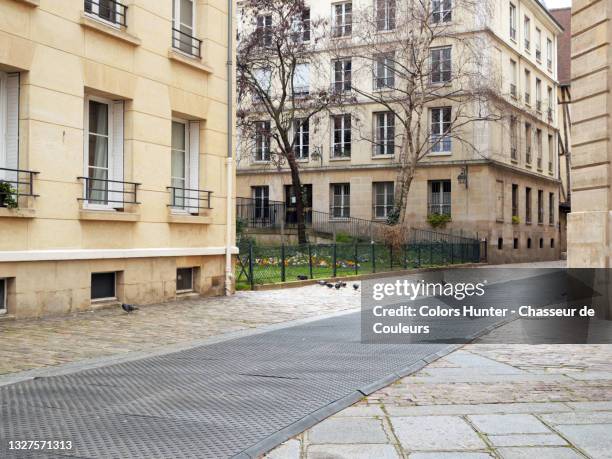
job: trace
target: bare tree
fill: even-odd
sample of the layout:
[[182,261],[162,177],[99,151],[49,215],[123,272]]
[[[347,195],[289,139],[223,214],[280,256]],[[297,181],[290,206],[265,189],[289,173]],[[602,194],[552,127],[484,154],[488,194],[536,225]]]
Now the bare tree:
[[371,142],[376,154],[395,154],[397,159],[397,175],[393,210],[389,213],[388,224],[403,224],[405,219],[407,198],[419,162],[429,154],[448,151],[452,142],[457,142],[478,153],[478,143],[474,138],[474,122],[499,119],[493,104],[498,98],[499,82],[489,58],[484,24],[490,12],[489,0],[373,0],[373,5],[367,9],[352,12],[353,41],[338,39],[338,33],[332,25],[328,47],[338,59],[350,56],[353,62],[352,98],[343,97],[342,102],[349,106],[364,106],[356,102],[376,105],[382,118],[374,120],[374,128],[361,137]]
[[315,79],[309,77],[316,74],[319,64],[315,49],[319,40],[317,32],[321,27],[322,21],[311,20],[309,8],[303,0],[242,0],[237,57],[238,109],[238,127],[243,154],[254,155],[250,158],[279,167],[289,166],[296,202],[296,219],[299,243],[307,243],[304,214],[304,199],[300,173],[299,159],[304,152],[300,151],[299,132],[308,132],[309,127],[316,123],[315,116],[326,109],[330,102],[329,88],[325,86],[317,88]]

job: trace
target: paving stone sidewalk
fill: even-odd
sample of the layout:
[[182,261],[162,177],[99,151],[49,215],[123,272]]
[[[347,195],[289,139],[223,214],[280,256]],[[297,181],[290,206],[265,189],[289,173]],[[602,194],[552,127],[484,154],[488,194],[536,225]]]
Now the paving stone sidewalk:
[[541,459],[612,458],[612,345],[520,345],[472,344],[444,357],[422,370],[364,398],[361,402],[338,413],[277,448],[267,456],[272,459],[394,459],[398,458],[425,459],[536,458]]
[[195,298],[143,307],[135,313],[128,315],[119,308],[74,314],[70,316],[31,320],[0,320],[0,376],[22,371],[80,361],[86,359],[111,356],[200,340],[232,332],[359,308],[360,304],[360,293],[348,288],[338,290],[325,288],[316,285],[292,289],[249,292],[238,292],[232,297]]

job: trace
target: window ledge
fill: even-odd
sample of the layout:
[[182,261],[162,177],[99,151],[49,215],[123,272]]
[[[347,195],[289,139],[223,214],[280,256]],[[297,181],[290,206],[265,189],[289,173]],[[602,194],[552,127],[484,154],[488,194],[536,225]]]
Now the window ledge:
[[4,207],[0,207],[0,218],[4,217],[11,218],[34,218],[36,214],[36,210],[29,208],[21,208],[11,209]]
[[95,19],[84,12],[81,12],[81,17],[80,21],[82,26],[95,30],[118,39],[135,46],[139,46],[141,43],[140,39],[120,29]]
[[351,159],[350,155],[349,157],[331,157],[329,160],[330,162],[335,161],[350,161]]
[[388,154],[390,155],[373,155],[372,154],[371,159],[375,160],[386,159],[394,159],[396,155],[392,154]]
[[452,156],[452,152],[431,152],[426,156],[436,157],[441,156],[441,157],[448,156]]
[[122,212],[117,212],[110,210],[97,210],[83,209],[79,211],[79,220],[104,221],[112,221],[131,222],[135,222],[140,220],[140,213]]
[[190,57],[171,48],[168,51],[168,58],[170,59],[195,68],[209,74],[213,73],[212,68],[203,62],[199,59],[195,57]]
[[171,213],[168,217],[168,222],[176,224],[194,224],[207,225],[212,224],[212,217],[210,216],[201,215],[179,214],[173,214]]

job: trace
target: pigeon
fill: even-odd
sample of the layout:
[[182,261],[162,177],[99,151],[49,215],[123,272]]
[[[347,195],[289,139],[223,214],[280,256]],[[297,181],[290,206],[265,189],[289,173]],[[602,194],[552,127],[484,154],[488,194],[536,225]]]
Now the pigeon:
[[339,282],[335,284],[335,287],[338,291],[342,286],[343,285]]
[[356,290],[360,289],[359,288],[359,284],[355,283],[353,285],[353,289]]
[[347,285],[347,283],[346,282],[342,282],[341,285],[344,289]]
[[308,280],[308,276],[304,275],[298,275],[297,278],[299,280]]
[[319,284],[317,285],[324,286],[328,283],[327,282],[323,280],[319,280],[317,283]]
[[333,288],[333,284],[329,283],[324,284],[329,288]]
[[124,302],[121,306],[124,311],[128,313],[128,314],[137,310],[139,309],[135,306],[130,304],[125,304]]

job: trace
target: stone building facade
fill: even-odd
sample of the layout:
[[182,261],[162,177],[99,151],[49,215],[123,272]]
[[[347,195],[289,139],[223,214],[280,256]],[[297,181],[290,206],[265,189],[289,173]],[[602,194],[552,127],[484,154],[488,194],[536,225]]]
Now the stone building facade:
[[[478,151],[467,149],[459,142],[449,142],[446,151],[428,155],[420,163],[408,197],[407,220],[412,227],[428,228],[428,214],[435,212],[448,213],[452,217],[443,230],[487,239],[490,262],[506,262],[559,259],[559,198],[557,88],[556,46],[562,28],[538,0],[503,0],[493,2],[492,14],[485,18],[472,18],[463,23],[461,33],[477,36],[482,42],[493,72],[497,75],[497,92],[501,94],[504,116],[501,121],[473,122],[469,136],[479,147]],[[369,220],[385,220],[396,182],[397,151],[379,153],[369,141],[362,140],[362,132],[372,133],[381,107],[356,97],[360,112],[360,126],[352,125],[350,156],[333,157],[333,117],[342,114],[342,109],[333,110],[316,121],[317,131],[310,130],[308,152],[300,162],[302,182],[309,188],[313,210],[337,215],[336,202],[344,202],[343,215]],[[240,151],[237,173],[237,196],[289,202],[291,178],[287,168],[257,160],[252,150]],[[361,0],[346,2],[311,0],[310,18],[327,17],[332,21],[338,5],[351,4],[352,12],[386,3]],[[331,55],[328,73],[310,76],[311,80],[321,77],[334,84]],[[361,75],[354,71],[352,78],[371,79],[372,69]],[[353,69],[362,67],[358,62],[352,62]]]
[[228,2],[224,0],[145,1],[67,0],[0,0],[0,179],[5,185],[0,212],[0,312],[6,317],[26,317],[75,312],[124,302],[142,304],[170,300],[184,294],[223,294],[225,282],[225,253],[235,243],[227,238],[227,171],[228,128],[227,113]]

